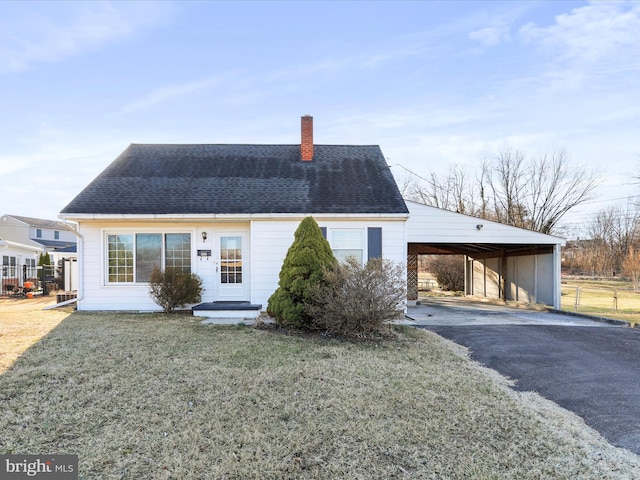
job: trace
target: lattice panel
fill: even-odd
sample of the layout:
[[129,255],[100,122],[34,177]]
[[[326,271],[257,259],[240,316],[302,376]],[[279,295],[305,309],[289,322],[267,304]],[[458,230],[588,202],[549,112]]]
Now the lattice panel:
[[412,301],[418,300],[418,255],[412,254],[407,255],[407,300]]

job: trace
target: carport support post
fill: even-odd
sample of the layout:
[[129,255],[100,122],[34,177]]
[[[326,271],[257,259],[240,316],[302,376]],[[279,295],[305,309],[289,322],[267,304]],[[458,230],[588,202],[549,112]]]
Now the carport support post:
[[500,275],[499,284],[500,282],[499,289],[499,296],[503,301],[507,301],[506,290],[506,283],[505,279],[507,271],[508,266],[507,261],[507,257],[503,255],[501,258]]
[[418,298],[418,254],[407,254],[407,298],[408,302],[413,302],[414,305]]
[[562,309],[561,308],[561,250],[562,244],[558,243],[554,245],[553,252],[553,260],[554,270],[553,275],[554,293],[553,297],[554,303],[553,307],[558,310]]

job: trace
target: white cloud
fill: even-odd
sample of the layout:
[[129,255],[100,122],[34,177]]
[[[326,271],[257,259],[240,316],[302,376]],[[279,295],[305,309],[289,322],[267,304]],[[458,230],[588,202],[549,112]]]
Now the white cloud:
[[[0,5],[4,15],[0,15],[0,73],[23,71],[40,62],[55,62],[99,48],[108,43],[129,37],[142,27],[158,24],[168,10],[167,4],[147,2],[142,3],[126,2],[119,3],[105,2],[61,3],[41,4],[35,10],[30,2]],[[14,7],[13,11],[7,11],[9,7]]]
[[574,9],[569,13],[556,16],[554,24],[547,27],[539,26],[530,22],[519,29],[519,34],[524,41],[538,46],[551,52],[558,60],[568,61],[594,62],[633,51],[636,54],[640,53],[640,2],[593,2],[586,6]]
[[482,45],[488,47],[492,47],[511,40],[510,32],[508,26],[496,26],[492,27],[488,27],[468,33],[469,39],[477,41]]
[[[537,71],[530,71],[530,78],[520,80],[525,82],[530,81],[528,88],[549,94],[579,93],[583,98],[591,91],[596,97],[603,91],[626,91],[628,95],[635,95],[637,83],[635,78],[640,70],[640,2],[592,2],[587,5],[556,16],[553,22],[547,26],[528,22],[518,30],[518,37],[522,42],[535,48],[539,55],[538,60],[543,62],[536,66]],[[532,66],[537,64],[532,60]]]

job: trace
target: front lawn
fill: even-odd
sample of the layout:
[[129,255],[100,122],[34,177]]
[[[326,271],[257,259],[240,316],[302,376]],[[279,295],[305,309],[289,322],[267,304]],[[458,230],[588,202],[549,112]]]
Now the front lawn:
[[[92,314],[78,312],[72,314],[26,352],[0,378],[0,453],[47,454],[79,454],[80,479],[336,479],[445,478],[456,479],[639,478],[640,460],[634,455],[610,446],[578,420],[532,395],[511,392],[502,380],[475,365],[435,334],[404,328],[396,341],[350,343],[290,336],[248,327],[201,326],[195,318],[180,315]],[[43,319],[52,312],[39,312]]]

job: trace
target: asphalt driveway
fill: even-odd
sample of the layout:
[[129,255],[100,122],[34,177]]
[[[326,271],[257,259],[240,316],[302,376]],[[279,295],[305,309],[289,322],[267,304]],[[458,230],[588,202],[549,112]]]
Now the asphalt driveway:
[[555,313],[530,311],[479,303],[466,302],[462,304],[437,301],[409,309],[408,316],[415,325],[432,331],[470,349],[473,359],[516,381],[515,390],[534,391],[582,417],[588,425],[600,432],[612,444],[640,454],[640,330]]

